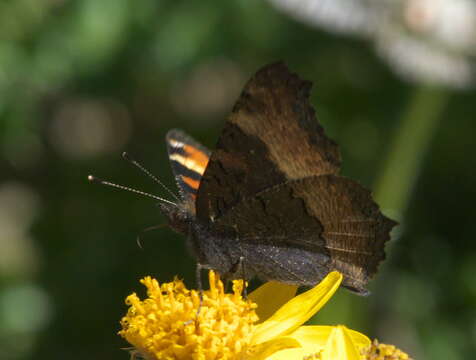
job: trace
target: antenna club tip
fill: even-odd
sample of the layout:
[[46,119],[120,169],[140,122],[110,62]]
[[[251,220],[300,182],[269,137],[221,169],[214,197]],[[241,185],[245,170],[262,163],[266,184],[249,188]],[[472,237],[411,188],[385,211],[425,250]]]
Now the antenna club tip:
[[129,155],[130,154],[124,151],[123,153],[122,151],[122,157],[127,160],[132,160],[132,157]]
[[92,175],[88,175],[88,177],[87,178],[89,182],[94,183],[100,183],[101,181],[97,178]]

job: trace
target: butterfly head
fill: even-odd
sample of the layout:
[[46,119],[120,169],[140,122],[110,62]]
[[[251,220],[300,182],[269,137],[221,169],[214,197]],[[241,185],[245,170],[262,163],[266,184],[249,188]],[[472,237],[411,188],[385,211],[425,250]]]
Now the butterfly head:
[[162,202],[158,204],[161,210],[161,211],[167,219],[168,224],[170,228],[179,233],[186,234],[189,232],[189,228],[192,220],[190,212],[186,210],[184,206],[168,203]]

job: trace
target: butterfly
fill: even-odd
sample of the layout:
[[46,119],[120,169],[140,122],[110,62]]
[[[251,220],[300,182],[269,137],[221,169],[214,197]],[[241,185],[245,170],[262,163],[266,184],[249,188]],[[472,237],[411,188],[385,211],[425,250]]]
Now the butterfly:
[[210,151],[180,130],[170,130],[166,137],[169,158],[180,192],[180,199],[177,203],[163,202],[160,207],[172,229],[185,235],[198,263],[197,269],[214,269],[228,279],[257,277],[266,281],[270,280],[299,285],[314,285],[335,269],[344,275],[343,286],[359,294],[367,294],[366,284],[376,272],[379,264],[385,258],[384,245],[390,238],[390,231],[397,223],[382,214],[369,191],[354,181],[339,175],[341,159],[337,144],[326,136],[309,101],[311,82],[302,80],[281,62],[264,66],[248,81],[225,124],[214,150]]

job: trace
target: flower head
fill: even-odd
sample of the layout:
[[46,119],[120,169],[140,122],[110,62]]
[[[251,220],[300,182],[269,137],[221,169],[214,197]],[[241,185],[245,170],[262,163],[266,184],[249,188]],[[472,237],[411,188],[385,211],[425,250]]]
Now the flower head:
[[[371,345],[370,341],[365,335],[342,326],[301,326],[326,303],[338,288],[342,280],[342,275],[337,272],[330,272],[323,281],[310,290],[294,297],[296,287],[270,282],[253,292],[247,300],[242,298],[243,281],[234,281],[232,294],[225,293],[223,284],[214,272],[209,272],[210,290],[204,291],[201,304],[199,292],[187,289],[182,281],[176,279],[172,282],[161,284],[148,276],[141,281],[147,288],[148,299],[140,300],[135,293],[127,297],[126,303],[130,306],[127,315],[121,320],[122,330],[118,333],[134,346],[136,353],[149,360],[176,359],[195,359],[212,360],[216,359],[291,360],[313,359],[332,360],[393,359],[384,357],[369,357],[365,354],[382,354],[380,345]],[[403,356],[394,359],[405,359]]]
[[232,359],[248,347],[254,324],[258,319],[254,310],[256,305],[241,298],[242,282],[234,282],[234,294],[225,294],[223,284],[213,271],[209,273],[210,290],[203,292],[203,300],[200,306],[200,294],[196,291],[187,289],[182,281],[177,279],[170,283],[159,284],[157,280],[147,277],[140,281],[147,287],[148,298],[142,301],[135,293],[127,297],[126,302],[130,307],[127,314],[121,321],[122,329],[119,333],[141,353],[146,359]]

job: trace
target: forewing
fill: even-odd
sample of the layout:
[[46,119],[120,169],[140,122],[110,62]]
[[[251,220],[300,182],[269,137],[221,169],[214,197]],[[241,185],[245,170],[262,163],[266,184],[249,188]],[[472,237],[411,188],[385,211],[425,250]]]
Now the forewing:
[[181,195],[185,203],[192,212],[195,213],[195,200],[202,176],[207,166],[210,156],[210,151],[206,148],[178,129],[174,129],[167,132],[166,140],[169,158]]
[[300,79],[296,74],[291,73],[282,62],[263,67],[249,80],[226,123],[201,181],[196,202],[197,216],[204,224],[219,217],[241,200],[273,186],[295,179],[326,174],[337,174],[340,166],[340,157],[337,145],[325,136],[324,131],[315,118],[315,112],[309,101],[311,83]]
[[[319,281],[325,267],[327,271],[337,270],[345,275],[344,285],[359,292],[365,292],[365,286],[370,277],[376,273],[378,265],[385,257],[384,245],[390,238],[389,232],[396,223],[383,215],[378,206],[372,199],[369,191],[350,179],[333,175],[323,175],[294,180],[256,194],[251,198],[242,201],[231,209],[213,225],[222,232],[233,232],[245,249],[259,249],[263,248],[276,249],[264,251],[260,261],[256,260],[256,266],[261,267],[266,263],[283,265],[278,267],[274,264],[275,280],[295,282],[305,284]],[[300,254],[296,249],[305,250],[306,260],[312,253],[316,254],[315,269],[302,269],[301,259],[293,258],[294,254]]]

